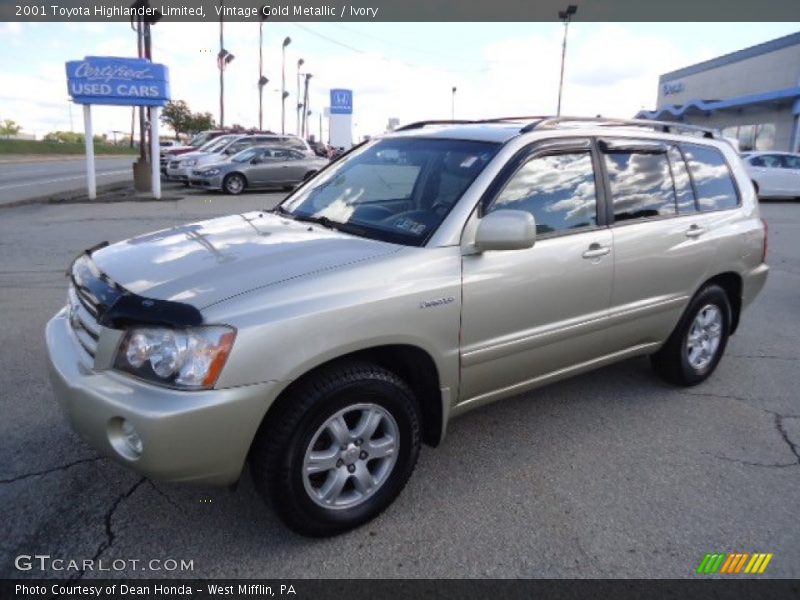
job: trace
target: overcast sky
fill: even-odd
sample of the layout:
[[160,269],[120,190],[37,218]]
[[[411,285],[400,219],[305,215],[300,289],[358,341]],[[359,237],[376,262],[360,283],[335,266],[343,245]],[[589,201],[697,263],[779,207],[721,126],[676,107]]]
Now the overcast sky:
[[[286,35],[293,39],[287,50],[287,132],[295,130],[296,68],[298,57],[305,59],[304,71],[312,72],[310,102],[314,134],[318,131],[318,114],[328,103],[328,89],[337,87],[353,89],[356,137],[384,131],[389,118],[396,117],[402,122],[451,117],[451,88],[456,85],[455,117],[460,118],[555,113],[563,26],[559,23],[265,23],[265,74],[270,80],[265,89],[265,127],[280,131],[281,42]],[[799,23],[735,23],[713,24],[673,23],[576,23],[570,26],[562,114],[632,117],[641,108],[654,108],[659,74],[797,31]],[[135,56],[136,38],[127,23],[0,23],[0,119],[11,118],[39,137],[52,130],[71,128],[64,62],[88,56]],[[173,99],[185,99],[193,110],[208,111],[218,118],[218,72],[216,68],[219,28],[217,23],[160,23],[153,28],[153,57],[169,67]],[[226,72],[226,125],[257,126],[258,23],[225,23],[225,47],[237,57]],[[95,131],[130,130],[130,108],[95,107]],[[72,128],[82,132],[81,108],[74,106]]]

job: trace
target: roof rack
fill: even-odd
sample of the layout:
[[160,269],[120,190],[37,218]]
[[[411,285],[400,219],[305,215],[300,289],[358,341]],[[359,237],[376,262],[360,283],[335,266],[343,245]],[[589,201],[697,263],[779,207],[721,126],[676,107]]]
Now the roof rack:
[[534,121],[538,121],[548,118],[547,116],[512,116],[508,117],[501,117],[473,120],[428,120],[415,122],[399,127],[393,131],[402,131],[422,128],[431,125],[453,125],[476,124],[507,123]]
[[674,122],[639,119],[629,119],[594,117],[545,117],[522,128],[520,133],[526,133],[534,130],[545,129],[554,129],[563,124],[572,123],[588,123],[601,127],[637,127],[646,128],[665,133],[691,132],[700,134],[706,138],[719,138],[719,133],[714,129]]
[[443,125],[466,124],[471,124],[476,123],[476,121],[470,120],[426,120],[411,123],[400,127],[393,131],[402,131],[422,128],[429,125]]

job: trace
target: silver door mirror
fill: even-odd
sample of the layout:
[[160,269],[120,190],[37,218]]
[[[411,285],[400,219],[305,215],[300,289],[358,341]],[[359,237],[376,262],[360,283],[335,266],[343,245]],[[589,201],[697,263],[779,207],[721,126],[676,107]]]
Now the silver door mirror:
[[507,209],[502,209],[489,213],[480,219],[476,233],[475,246],[481,252],[491,250],[513,250],[529,248],[534,245],[536,236],[536,225],[534,216],[526,211]]

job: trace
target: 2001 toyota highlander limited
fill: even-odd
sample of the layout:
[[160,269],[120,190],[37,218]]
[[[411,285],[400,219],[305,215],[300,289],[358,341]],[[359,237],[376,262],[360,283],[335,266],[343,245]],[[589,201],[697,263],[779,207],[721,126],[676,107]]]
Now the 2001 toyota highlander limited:
[[97,449],[145,475],[162,480],[230,484],[237,481],[247,461],[257,487],[291,529],[310,535],[331,535],[367,522],[394,501],[413,471],[422,442],[435,446],[443,439],[448,421],[469,409],[629,357],[649,354],[656,372],[675,385],[697,385],[714,371],[743,312],[766,283],[766,232],[750,180],[733,148],[710,132],[667,123],[568,118],[535,118],[460,122],[421,122],[361,145],[300,186],[274,210],[231,215],[90,248],[70,265],[68,303],[48,324],[46,334],[54,389],[74,428]]

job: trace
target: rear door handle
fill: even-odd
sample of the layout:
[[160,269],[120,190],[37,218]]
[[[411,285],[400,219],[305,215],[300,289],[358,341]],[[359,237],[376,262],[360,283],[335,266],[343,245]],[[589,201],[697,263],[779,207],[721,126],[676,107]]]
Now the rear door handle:
[[597,243],[592,243],[586,251],[583,252],[582,257],[586,259],[598,258],[610,253],[611,249],[609,246],[602,246]]
[[702,235],[707,232],[707,228],[696,225],[692,225],[686,232],[686,236],[692,238],[696,238]]

